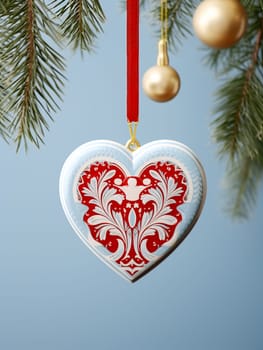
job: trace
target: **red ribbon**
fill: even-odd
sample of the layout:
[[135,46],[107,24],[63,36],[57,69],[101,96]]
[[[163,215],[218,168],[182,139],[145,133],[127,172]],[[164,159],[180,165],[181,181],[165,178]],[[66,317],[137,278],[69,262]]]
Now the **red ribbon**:
[[127,39],[127,117],[128,123],[134,122],[138,122],[139,118],[139,0],[127,0]]

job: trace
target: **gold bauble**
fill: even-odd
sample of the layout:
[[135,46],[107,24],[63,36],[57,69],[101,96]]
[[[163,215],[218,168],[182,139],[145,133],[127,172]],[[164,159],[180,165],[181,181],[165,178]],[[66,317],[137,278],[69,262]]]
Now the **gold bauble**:
[[245,10],[239,0],[204,0],[197,8],[194,14],[193,21],[193,27],[198,38],[205,44],[214,48],[227,48],[232,46],[240,40],[246,30],[247,22],[247,15]]
[[169,60],[167,46],[167,42],[165,39],[161,39],[158,44],[158,50],[157,65],[152,67],[146,71],[143,77],[142,85],[145,93],[148,97],[157,102],[166,102],[170,100],[176,96],[179,91],[180,87],[180,78],[176,70],[172,68],[169,64]]
[[170,100],[176,96],[180,88],[180,78],[177,72],[173,68],[168,65],[160,66],[156,65],[147,70],[143,78],[143,87],[144,91],[148,97],[155,101],[160,102],[165,102]]

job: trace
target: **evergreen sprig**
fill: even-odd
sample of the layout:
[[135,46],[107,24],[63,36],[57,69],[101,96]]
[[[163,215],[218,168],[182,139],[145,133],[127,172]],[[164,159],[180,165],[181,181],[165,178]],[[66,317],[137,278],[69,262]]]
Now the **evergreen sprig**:
[[8,8],[8,15],[1,17],[2,37],[4,37],[1,47],[1,60],[6,68],[6,72],[3,73],[2,81],[6,89],[7,93],[6,97],[2,99],[1,104],[2,112],[12,116],[9,126],[10,133],[14,136],[18,150],[23,139],[26,148],[28,139],[38,147],[43,142],[44,130],[48,128],[47,118],[52,119],[52,113],[58,109],[58,105],[57,101],[62,96],[64,61],[62,57],[47,41],[46,36],[52,36],[55,31],[55,25],[49,10],[43,2],[35,0],[28,0],[26,1],[10,1]]
[[97,0],[93,0],[89,1],[85,0],[70,0],[66,1],[54,1],[54,8],[56,11],[56,15],[62,19],[61,28],[62,36],[67,39],[69,43],[74,50],[80,49],[82,53],[85,51],[89,51],[92,49],[94,41],[97,37],[98,32],[99,33],[103,31],[102,24],[105,20],[105,15],[99,1]]
[[53,0],[47,4],[45,0],[1,0],[0,5],[0,95],[0,135],[6,140],[10,134],[14,140],[18,150],[23,142],[27,149],[28,141],[33,143],[38,147],[43,143],[45,131],[49,128],[48,119],[53,121],[53,115],[59,108],[59,103],[62,99],[63,92],[65,63],[63,56],[55,49],[55,45],[65,45],[68,41],[74,49],[78,49],[82,51],[90,51],[98,33],[102,31],[102,24],[105,18],[102,8],[98,0],[89,1],[85,0]]
[[215,70],[222,80],[216,94],[215,119],[212,123],[212,131],[221,157],[227,158],[227,172],[226,176],[228,184],[227,191],[229,199],[228,209],[235,217],[249,217],[249,209],[255,201],[258,185],[262,179],[263,169],[263,62],[263,8],[260,2],[251,0],[246,2],[249,19],[248,29],[243,39],[235,46],[226,50],[210,50],[205,61]]

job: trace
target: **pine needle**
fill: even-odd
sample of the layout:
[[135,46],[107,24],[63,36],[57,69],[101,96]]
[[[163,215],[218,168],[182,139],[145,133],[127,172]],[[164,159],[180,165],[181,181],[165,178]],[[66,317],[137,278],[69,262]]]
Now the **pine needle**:
[[97,33],[102,32],[102,25],[105,20],[105,16],[99,1],[97,0],[70,0],[66,1],[53,1],[54,8],[56,12],[57,17],[60,17],[62,20],[61,26],[62,36],[67,39],[70,46],[75,50],[79,49],[81,52],[86,51],[91,51],[93,47],[94,41],[97,37]]
[[9,8],[8,16],[2,17],[2,27],[6,31],[1,35],[4,35],[5,39],[2,45],[1,60],[4,62],[6,69],[3,79],[3,83],[7,88],[9,100],[5,99],[5,113],[12,116],[8,129],[14,137],[17,146],[17,150],[20,148],[22,141],[27,149],[28,140],[33,143],[38,147],[43,143],[44,131],[48,129],[48,125],[47,118],[52,119],[52,113],[59,108],[57,100],[61,100],[64,79],[63,72],[65,65],[62,56],[55,51],[47,41],[46,37],[56,30],[52,28],[54,24],[50,18],[51,16],[47,8],[41,1],[33,0],[26,1],[13,1]]

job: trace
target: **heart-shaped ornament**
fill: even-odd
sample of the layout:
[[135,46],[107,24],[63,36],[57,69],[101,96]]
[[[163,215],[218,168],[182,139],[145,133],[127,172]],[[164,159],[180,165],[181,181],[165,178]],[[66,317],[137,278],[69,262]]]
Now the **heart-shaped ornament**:
[[62,205],[67,218],[75,231],[84,243],[104,262],[123,277],[133,282],[137,280],[158,264],[176,248],[188,234],[199,217],[204,203],[206,191],[205,173],[198,159],[190,149],[179,142],[162,140],[149,143],[132,152],[126,149],[123,145],[110,141],[99,140],[87,143],[77,148],[66,160],[62,169],[60,179],[60,196]]

